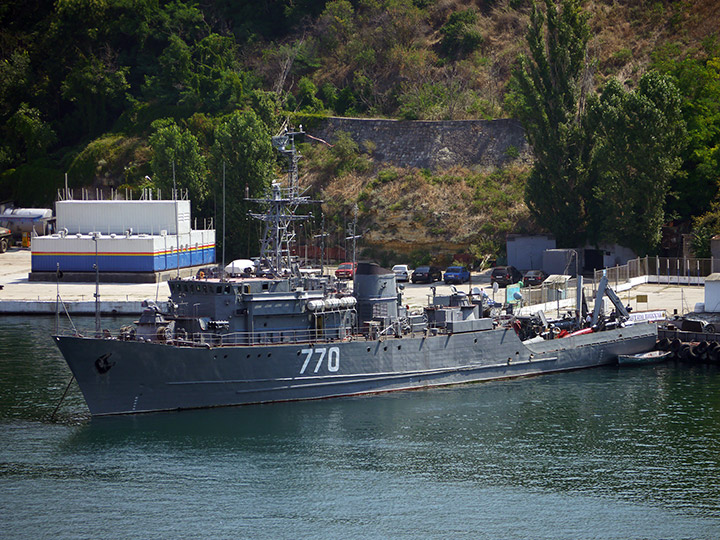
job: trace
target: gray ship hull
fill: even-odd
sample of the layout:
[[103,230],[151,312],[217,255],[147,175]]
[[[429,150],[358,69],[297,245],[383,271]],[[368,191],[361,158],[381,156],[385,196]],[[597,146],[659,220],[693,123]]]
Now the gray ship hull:
[[148,342],[57,336],[56,341],[77,381],[92,415],[128,414],[146,412],[324,398],[430,387],[526,376],[586,368],[615,363],[619,354],[631,354],[648,351],[655,345],[657,334],[655,324],[643,323],[623,328],[523,345],[511,328],[462,333],[367,340],[246,346],[188,347]]

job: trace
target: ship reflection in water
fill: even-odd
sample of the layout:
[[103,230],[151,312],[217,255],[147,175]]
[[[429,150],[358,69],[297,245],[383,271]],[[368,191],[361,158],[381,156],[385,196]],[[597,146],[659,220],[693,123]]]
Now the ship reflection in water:
[[5,497],[0,498],[4,536],[10,538],[328,538],[678,538],[713,539],[720,536],[720,458],[715,450],[720,439],[720,369],[672,363],[629,370],[609,367],[534,378],[374,396],[90,419],[78,389],[73,385],[54,422],[47,422],[69,379],[67,368],[48,336],[54,321],[50,318],[4,318],[0,342],[0,480]]

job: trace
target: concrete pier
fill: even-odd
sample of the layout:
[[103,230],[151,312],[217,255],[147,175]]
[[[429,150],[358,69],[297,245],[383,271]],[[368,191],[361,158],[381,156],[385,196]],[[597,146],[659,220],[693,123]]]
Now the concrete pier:
[[[29,249],[13,248],[0,256],[0,315],[19,314],[55,314],[58,290],[67,311],[74,315],[85,314],[90,315],[95,313],[95,284],[60,281],[59,285],[54,281],[37,282],[28,280],[31,264]],[[693,311],[695,304],[704,301],[704,287],[696,285],[686,286],[663,284],[640,283],[630,289],[616,291],[621,300],[636,311],[663,310],[671,317],[676,309],[678,314]],[[150,283],[100,283],[100,310],[102,314],[138,314],[142,311],[141,302],[148,299],[155,301],[163,309],[170,293],[166,282]],[[404,283],[403,302],[413,308],[425,306],[431,293],[429,285]],[[481,274],[473,273],[472,286],[483,287],[488,294],[492,296],[488,271]],[[450,286],[441,282],[434,284],[438,295],[450,295]],[[505,291],[501,290],[497,296],[498,302],[502,300]],[[469,285],[457,286],[458,290],[467,291]],[[647,299],[647,302],[637,302],[638,297]],[[326,267],[326,272],[335,270]]]

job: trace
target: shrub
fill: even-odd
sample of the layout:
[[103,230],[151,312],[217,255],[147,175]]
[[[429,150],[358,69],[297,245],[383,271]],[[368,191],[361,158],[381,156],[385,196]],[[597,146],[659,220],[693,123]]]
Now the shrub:
[[448,56],[457,56],[466,55],[480,48],[483,43],[483,37],[476,25],[477,23],[477,14],[474,9],[470,9],[462,11],[455,12],[450,15],[447,23],[439,30],[442,35],[440,43],[441,50]]

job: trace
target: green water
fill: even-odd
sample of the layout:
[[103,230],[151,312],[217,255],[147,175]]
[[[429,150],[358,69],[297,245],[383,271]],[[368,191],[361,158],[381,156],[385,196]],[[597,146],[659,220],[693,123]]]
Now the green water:
[[[54,421],[49,419],[71,376],[51,340],[54,318],[0,317],[0,538],[293,538],[720,539],[720,369],[679,364],[628,369],[606,368],[526,379],[368,397],[110,418],[90,419],[78,388],[73,384]],[[116,328],[128,320],[103,320],[103,327]],[[93,318],[75,320],[86,329],[94,328]]]

